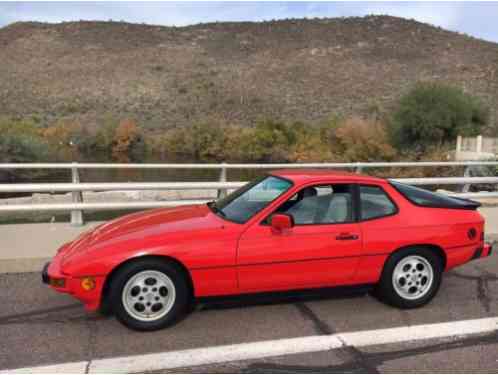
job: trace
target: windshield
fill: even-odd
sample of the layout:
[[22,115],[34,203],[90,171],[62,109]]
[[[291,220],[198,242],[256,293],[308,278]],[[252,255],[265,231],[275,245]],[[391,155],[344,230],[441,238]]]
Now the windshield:
[[292,182],[285,179],[273,176],[267,176],[258,179],[244,186],[230,194],[227,197],[220,199],[209,207],[220,216],[226,219],[239,223],[245,223],[252,217],[259,212],[284,193],[292,186]]

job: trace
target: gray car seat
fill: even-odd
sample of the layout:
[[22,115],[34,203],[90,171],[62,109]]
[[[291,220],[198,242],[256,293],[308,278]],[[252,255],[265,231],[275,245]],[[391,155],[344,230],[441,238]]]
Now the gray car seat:
[[337,193],[335,194],[319,197],[328,199],[319,205],[318,215],[315,222],[330,223],[335,223],[348,222],[352,220],[351,199],[351,195],[348,193]]
[[351,206],[351,197],[349,193],[335,193],[317,196],[317,189],[311,188],[305,188],[302,193],[302,198],[286,212],[293,216],[296,224],[331,223],[338,223],[351,221],[352,217]]
[[286,212],[292,215],[296,224],[313,224],[318,205],[317,195],[317,191],[314,187],[309,187],[304,189],[299,193],[298,197],[299,201]]

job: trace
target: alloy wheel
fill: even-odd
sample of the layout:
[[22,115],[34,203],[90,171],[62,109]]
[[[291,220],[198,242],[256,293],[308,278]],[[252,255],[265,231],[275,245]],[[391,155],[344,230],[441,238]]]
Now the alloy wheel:
[[176,297],[176,290],[173,281],[165,274],[159,271],[150,270],[146,270],[133,275],[127,282],[124,287],[122,293],[122,302],[125,309],[133,318],[142,321],[152,321],[160,319],[170,311],[174,304]]
[[399,261],[394,270],[392,277],[393,286],[397,294],[404,299],[411,300],[419,299],[428,293],[434,281],[434,273],[433,268],[429,261],[423,257],[416,255],[410,255]]

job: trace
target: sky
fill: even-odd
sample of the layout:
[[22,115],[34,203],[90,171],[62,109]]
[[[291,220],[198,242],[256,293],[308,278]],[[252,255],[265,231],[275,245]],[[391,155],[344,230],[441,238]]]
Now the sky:
[[221,21],[258,21],[291,18],[337,17],[360,16],[372,14],[384,14],[413,19],[490,41],[498,42],[498,2],[327,2],[92,2],[88,1],[72,2],[0,2],[0,27],[18,21],[30,21],[55,22],[85,20],[109,20],[172,26],[182,26],[191,24]]

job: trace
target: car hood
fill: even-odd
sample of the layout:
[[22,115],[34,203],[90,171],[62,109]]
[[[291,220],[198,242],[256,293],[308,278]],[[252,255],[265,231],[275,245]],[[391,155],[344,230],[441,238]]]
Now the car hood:
[[92,234],[93,240],[100,240],[123,235],[138,231],[150,230],[152,228],[163,233],[174,231],[180,231],[201,229],[205,229],[220,225],[223,222],[205,205],[194,205],[179,207],[150,210],[129,215],[123,217],[104,224],[95,229]]
[[127,241],[161,236],[162,237],[175,233],[207,230],[211,229],[222,228],[225,222],[216,215],[205,205],[194,205],[171,208],[157,209],[130,214],[103,224],[84,234],[67,246],[64,252],[64,258],[68,258],[75,253],[106,244],[110,241],[115,242],[115,240]]

